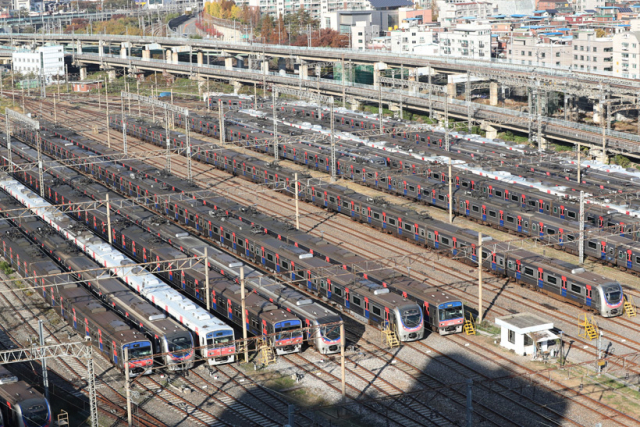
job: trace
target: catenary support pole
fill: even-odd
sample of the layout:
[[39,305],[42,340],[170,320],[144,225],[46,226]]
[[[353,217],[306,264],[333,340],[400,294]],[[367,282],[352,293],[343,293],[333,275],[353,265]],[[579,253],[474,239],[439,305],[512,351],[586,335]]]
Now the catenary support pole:
[[109,244],[112,245],[112,232],[111,225],[110,210],[110,206],[109,193],[107,193],[106,196],[106,207],[107,223],[107,227]]
[[[50,401],[49,392],[48,375],[47,364],[47,359],[43,357],[41,360],[42,372],[43,382],[43,386],[45,393],[46,401]],[[43,346],[45,345],[44,328],[42,320],[39,320],[39,337],[40,345]]]
[[186,147],[188,175],[187,179],[190,183],[193,177],[192,172],[192,150],[190,137],[191,119],[187,116],[185,116],[185,127],[186,141],[187,147]]
[[581,145],[579,141],[578,140],[577,151],[577,183],[581,185]]
[[7,142],[7,151],[9,166],[9,174],[13,174],[12,150],[11,145],[11,133],[10,126],[9,117],[7,113],[5,113],[6,136]]
[[165,119],[166,127],[165,131],[166,141],[166,169],[170,174],[171,172],[171,145],[169,129],[170,129],[169,118],[169,113],[167,109],[165,107]]
[[219,137],[221,144],[225,145],[224,119],[223,104],[221,99],[218,100],[219,122]]
[[444,92],[444,111],[445,117],[444,121],[445,133],[445,149],[446,151],[450,151],[450,146],[449,148],[450,143],[449,128],[448,99],[448,93]]
[[42,140],[40,132],[40,128],[36,130],[37,148],[38,168],[39,180],[39,184],[40,196],[44,198],[45,193],[44,190],[43,168],[42,151]]
[[274,140],[273,144],[274,154],[274,160],[277,162],[279,159],[279,152],[277,128],[277,111],[276,106],[277,94],[277,90],[274,86],[273,90],[272,103],[273,125]]
[[331,181],[335,182],[337,178],[336,173],[337,164],[336,153],[335,139],[334,132],[334,99],[335,98],[331,97],[330,102],[330,136],[331,158]]
[[128,349],[126,346],[124,349],[124,361],[125,381],[126,401],[127,409],[127,413],[128,427],[133,427],[132,419],[131,402],[130,383],[129,362],[129,358]]
[[478,266],[478,313],[477,322],[478,324],[482,323],[483,317],[482,287],[483,283],[482,276],[482,263],[483,259],[482,246],[482,233],[478,232],[478,248],[477,252]]
[[246,364],[249,360],[248,352],[247,329],[246,296],[245,282],[244,271],[244,265],[240,267],[240,275],[241,297],[242,320],[243,328],[244,358]]
[[579,264],[583,265],[584,261],[584,206],[584,191],[580,190],[579,217]]
[[453,205],[452,176],[452,161],[450,157],[449,159],[448,170],[448,174],[449,196],[449,223],[452,223],[453,219]]
[[383,133],[383,118],[382,97],[382,83],[378,81],[379,93],[379,132],[381,136]]
[[346,337],[345,332],[344,323],[340,323],[340,330],[341,364],[341,390],[343,400],[346,396],[346,388],[345,365],[345,345]]
[[472,396],[472,392],[473,380],[469,378],[467,381],[466,404],[466,427],[473,427],[473,411]]
[[295,202],[295,212],[296,226],[296,230],[300,230],[299,219],[299,192],[298,188],[299,184],[298,179],[298,175],[296,172],[294,175],[294,180],[295,180],[294,184]]
[[211,311],[211,300],[209,280],[209,272],[208,251],[208,247],[206,246],[205,245],[204,256],[205,281],[206,293],[206,305],[207,311]]
[[109,113],[109,108],[108,87],[108,76],[105,80],[105,93],[106,111],[107,131],[107,143],[109,148],[111,147],[110,134]]

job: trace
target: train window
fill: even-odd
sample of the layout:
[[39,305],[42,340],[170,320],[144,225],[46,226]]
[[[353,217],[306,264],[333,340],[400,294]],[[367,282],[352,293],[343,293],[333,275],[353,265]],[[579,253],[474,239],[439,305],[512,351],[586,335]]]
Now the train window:
[[420,229],[419,232],[420,230],[420,234],[423,238],[425,236],[425,232],[424,229]]
[[511,196],[511,200],[517,202],[518,200],[518,196],[513,194]]
[[556,285],[557,283],[557,279],[555,277],[551,276],[547,276],[547,279],[548,283]]
[[638,264],[640,264],[640,257],[636,256],[635,258],[635,262]]
[[509,269],[513,270],[514,268],[515,263],[512,261],[508,261],[507,266]]
[[448,245],[446,246],[450,245],[450,241],[449,238],[445,237],[441,237],[441,243],[444,245]]
[[497,190],[496,189],[495,194],[498,197],[502,197],[502,195],[503,195],[501,191]]
[[495,218],[497,217],[497,215],[495,211],[489,211],[489,216]]
[[415,191],[415,187],[410,185],[408,186],[409,190],[409,191],[413,192]]
[[515,344],[515,331],[509,329],[508,332],[508,341],[513,344]]
[[169,208],[169,210],[173,212],[174,210],[174,209],[173,205],[170,205]]
[[189,217],[190,220],[193,221],[194,221],[194,215],[190,214]]
[[391,218],[390,217],[388,221],[390,225],[395,225],[396,223],[395,219]]
[[588,247],[592,249],[596,249],[597,248],[597,244],[594,242],[588,242]]
[[412,225],[407,223],[405,223],[404,226],[405,230],[411,231],[412,229]]
[[273,180],[274,176],[272,175],[268,175],[268,179],[271,180]]
[[528,221],[524,221],[524,225],[525,229],[528,228],[529,224],[528,225]]
[[459,204],[460,208],[463,208],[464,206],[464,202],[462,201],[461,200]]
[[537,231],[538,227],[539,226],[535,223],[533,223],[531,228],[532,228],[533,231]]
[[353,295],[352,298],[352,303],[357,306],[361,306],[362,302],[361,298],[357,296]]
[[281,263],[282,263],[282,268],[288,270],[289,268],[289,263],[283,260]]
[[531,199],[528,203],[530,207],[531,206],[535,207],[536,205],[536,201],[531,201]]
[[219,234],[219,228],[215,226],[213,226],[213,231],[215,234]]
[[486,193],[487,190],[486,187],[483,187],[483,193]]
[[624,252],[623,251],[619,251],[619,256],[618,256],[621,260],[624,256]]
[[335,203],[336,201],[336,200],[333,196],[329,196],[329,200],[331,203]]
[[327,285],[327,284],[326,280],[321,280],[320,283],[320,285],[322,289],[326,289]]
[[483,250],[482,254],[482,258],[485,259],[487,259],[489,257],[489,253],[488,252],[484,252]]
[[498,261],[498,263],[500,266],[504,266],[504,259],[502,258],[501,257]]
[[506,216],[506,221],[509,223],[513,223],[515,222],[515,218],[509,215]]
[[571,211],[567,211],[568,217],[570,218],[574,218],[575,220],[576,216],[576,213]]
[[526,267],[524,269],[524,273],[525,275],[533,277],[534,275],[534,270],[532,268]]
[[428,238],[429,240],[433,240],[433,234],[432,232],[428,232]]
[[479,212],[479,207],[477,206],[472,206],[472,211],[475,212]]
[[380,214],[376,212],[374,212],[373,215],[374,219],[379,220],[380,218]]
[[257,320],[258,319],[251,319],[251,326],[255,329],[257,330],[259,328],[259,324]]
[[225,232],[225,237],[228,241],[229,240],[231,239],[231,236],[229,232]]
[[382,316],[382,312],[381,308],[375,305],[374,305],[371,306],[372,312],[375,316],[381,317]]
[[273,261],[273,255],[268,253],[267,254],[267,258],[269,261]]
[[553,229],[547,228],[547,234],[551,235],[555,235],[556,233],[557,232]]
[[557,214],[557,207],[554,206],[553,211],[554,214]]
[[343,291],[342,288],[336,286],[335,288],[334,286],[334,292],[337,296],[341,296],[343,295]]
[[342,205],[344,208],[348,208],[349,207],[349,203],[345,201],[345,202],[342,203]]
[[581,287],[572,283],[570,287],[572,292],[579,294],[581,293]]
[[462,186],[466,188],[467,186],[468,188],[468,183],[466,182],[462,182]]
[[441,201],[444,201],[445,200],[445,196],[443,195],[438,195],[438,199]]

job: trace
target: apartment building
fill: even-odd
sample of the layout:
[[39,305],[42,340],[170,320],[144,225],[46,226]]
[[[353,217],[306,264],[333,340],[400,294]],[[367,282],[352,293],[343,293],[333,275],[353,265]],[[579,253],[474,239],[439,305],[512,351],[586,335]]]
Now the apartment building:
[[313,18],[321,20],[324,25],[330,13],[337,11],[389,10],[397,9],[401,7],[413,6],[413,2],[409,0],[242,0],[236,4],[259,8],[261,14],[266,14],[274,17],[283,16],[290,13],[294,13],[303,8],[310,13]]
[[640,31],[630,31],[628,32],[615,34],[613,37],[613,74],[619,77],[636,79],[640,77]]
[[458,21],[467,17],[471,17],[477,20],[484,20],[496,13],[497,9],[491,2],[463,2],[455,0],[438,0],[437,4],[439,12],[438,17],[438,22],[440,22],[443,27],[450,27],[455,25]]
[[543,66],[560,66],[568,68],[572,66],[572,58],[571,41],[562,39],[542,41],[538,36],[532,35],[522,35],[512,37],[507,47],[506,58],[523,65],[532,65],[539,64]]
[[400,54],[405,53],[431,55],[437,55],[439,52],[439,36],[444,32],[438,32],[428,26],[413,26],[409,28],[391,31],[391,52]]
[[573,61],[572,66],[572,70],[591,72],[609,72],[613,71],[613,37],[596,37],[596,30],[587,30],[585,31],[579,31],[574,37],[572,44]]
[[490,25],[471,25],[459,25],[455,28],[439,34],[439,51],[440,55],[451,57],[455,57],[472,59],[491,60],[491,29]]

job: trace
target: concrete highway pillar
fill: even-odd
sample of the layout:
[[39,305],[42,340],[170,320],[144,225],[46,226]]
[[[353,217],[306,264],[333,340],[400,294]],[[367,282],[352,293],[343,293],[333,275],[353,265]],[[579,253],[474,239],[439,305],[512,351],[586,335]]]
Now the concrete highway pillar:
[[543,150],[547,150],[549,147],[548,140],[546,138],[542,137],[540,142],[542,151]]
[[457,90],[456,83],[448,83],[447,86],[447,93],[450,99],[451,99],[455,98],[457,94]]
[[80,67],[80,80],[86,80],[87,76],[87,68],[85,67]]
[[599,102],[593,104],[593,122],[596,123],[601,123],[601,120],[603,108],[603,104]]
[[301,72],[301,77],[303,80],[307,80],[308,78],[308,64],[301,64],[299,68],[300,74]]
[[373,84],[374,88],[378,88],[380,84],[381,71],[375,68],[374,67],[373,76]]
[[228,70],[232,70],[233,68],[233,57],[225,57],[225,69]]
[[83,53],[82,49],[82,45],[80,40],[78,40],[77,45],[77,54],[81,54]]
[[202,66],[204,62],[203,59],[203,52],[197,52],[197,64],[198,66]]
[[116,79],[116,71],[114,70],[108,70],[107,73],[108,81],[111,82],[115,81]]
[[242,83],[237,81],[234,81],[232,82],[234,90],[234,94],[237,95],[242,87],[243,85]]
[[178,64],[179,60],[179,56],[178,52],[173,52],[172,56],[172,60],[173,64]]
[[269,73],[269,61],[266,61],[266,60],[262,62],[261,67],[261,72],[264,73]]
[[151,51],[149,50],[143,49],[142,52],[142,60],[149,61],[151,57]]
[[121,48],[120,51],[120,57],[122,58],[126,58],[127,56],[127,49],[125,48]]
[[167,49],[165,52],[166,61],[167,63],[171,63],[172,61],[172,53],[171,49]]
[[99,42],[98,49],[99,56],[104,56],[104,43],[101,39]]
[[483,123],[480,128],[486,131],[486,138],[492,139],[496,139],[498,136],[498,130],[492,126],[487,124]]
[[496,82],[491,81],[490,84],[490,106],[498,106],[498,83]]
[[355,111],[357,111],[359,110],[361,105],[360,101],[356,100],[357,99],[352,99],[351,102],[351,109]]

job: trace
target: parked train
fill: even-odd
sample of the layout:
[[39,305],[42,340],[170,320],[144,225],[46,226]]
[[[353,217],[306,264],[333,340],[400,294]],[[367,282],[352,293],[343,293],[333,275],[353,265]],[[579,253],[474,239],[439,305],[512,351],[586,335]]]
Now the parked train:
[[[140,364],[145,366],[153,364],[152,343],[136,329],[127,325],[115,312],[106,310],[102,304],[94,298],[88,290],[77,284],[70,274],[66,274],[46,255],[38,249],[26,245],[24,235],[3,218],[0,222],[0,237],[3,247],[3,256],[18,273],[31,277],[34,286],[43,287],[42,297],[46,302],[50,303],[59,315],[81,336],[90,341],[93,346],[117,367],[124,371],[124,348],[128,348],[131,358],[136,358]],[[51,274],[60,274],[51,280],[43,278]]]
[[29,384],[21,380],[4,366],[0,366],[0,426],[5,427],[48,427],[52,426],[52,412],[48,401],[42,394]]
[[[54,230],[49,224],[34,216],[25,216],[25,219],[13,224],[21,229],[34,245],[38,244],[57,264],[71,274],[76,280],[81,280],[96,297],[103,301],[105,307],[119,314],[126,324],[143,333],[153,344],[153,355],[161,355],[160,366],[170,370],[189,369],[194,364],[193,339],[188,329],[166,315],[158,308],[117,279],[104,272],[98,271],[101,267]],[[148,360],[131,362],[130,375],[151,375],[153,364]],[[19,204],[14,198],[6,194],[0,194],[0,211],[11,210],[14,217]],[[53,287],[48,290],[43,287],[43,298],[50,298],[53,305],[61,301],[57,287]],[[129,358],[134,359],[133,353],[139,357],[146,356],[134,348]],[[182,356],[182,352],[190,356],[175,358],[172,354]],[[144,353],[149,351],[145,348]]]
[[[192,256],[203,257],[204,245],[208,247],[209,264],[216,263],[219,271],[210,271],[209,280],[213,284],[211,298],[214,310],[235,324],[241,326],[241,303],[238,292],[238,274],[232,275],[225,266],[235,261],[217,249],[187,235],[179,228],[140,208],[123,207],[118,211],[122,216],[112,220],[112,240],[114,245],[133,257],[138,263],[156,259],[165,267],[174,268],[168,260],[186,257],[177,248]],[[267,278],[253,279],[247,270],[247,289],[256,293],[250,297],[254,305],[247,305],[249,331],[258,335],[268,336],[278,355],[300,351],[303,340],[301,327],[318,327],[308,332],[309,343],[322,353],[327,354],[339,352],[340,339],[333,328],[321,325],[340,322],[340,316],[294,291],[288,292],[279,289],[275,281]],[[73,187],[48,178],[47,193],[49,200],[57,204],[81,203],[91,201],[90,195],[101,199],[108,190],[98,183],[89,185],[76,173],[67,168],[55,167],[59,177],[64,175],[65,181],[78,186]],[[204,303],[206,298],[204,267],[196,266],[192,268],[181,268],[180,273],[170,271],[159,274],[177,288]],[[108,238],[106,212],[99,210],[92,213],[82,210],[74,215],[103,237]],[[18,141],[16,145],[22,156],[28,157],[34,151]],[[22,174],[23,182],[36,188],[36,182],[30,174]],[[124,199],[112,192],[111,199],[115,206]],[[156,236],[166,237],[165,241]],[[217,303],[218,299],[222,299],[222,303]]]
[[[217,221],[213,218],[205,223],[201,223],[209,214],[214,206],[210,200],[206,207],[203,202],[186,196],[176,195],[176,203],[159,205],[157,198],[162,192],[162,188],[172,191],[177,188],[174,184],[185,186],[184,182],[178,183],[174,177],[172,186],[165,183],[161,185],[155,181],[157,174],[153,173],[154,178],[146,182],[140,170],[131,177],[130,166],[128,172],[116,176],[112,171],[122,167],[114,165],[103,164],[87,168],[87,172],[92,172],[106,184],[110,185],[118,190],[141,196],[150,208],[159,209],[164,215],[168,212],[181,223],[196,228],[196,230],[213,238],[213,231],[217,230],[216,239],[237,250],[237,243],[232,240],[244,238],[246,247],[246,241],[251,240],[257,235],[247,225],[243,225],[244,231],[233,236],[228,232],[219,233],[227,227],[223,221],[227,220],[222,215]],[[354,315],[359,315],[370,323],[379,324],[386,322],[395,327],[400,327],[399,336],[410,340],[421,339],[423,332],[423,320],[419,306],[397,294],[387,295],[379,295],[388,291],[371,290],[365,286],[360,289],[355,284],[348,289],[356,289],[359,295],[352,292],[347,292],[340,298],[335,293],[332,299]],[[262,254],[260,245],[250,244],[251,251],[241,251],[246,258],[249,253],[256,262],[263,257],[265,265],[269,258],[273,258],[277,254],[266,253]],[[51,152],[62,150],[69,155],[72,150],[85,150],[92,142],[88,140],[79,142],[80,147],[67,146],[67,141],[60,140]],[[70,191],[64,195],[58,189],[52,192],[48,187],[46,191],[55,203],[68,203],[71,197],[77,197],[77,192]],[[86,194],[95,194],[96,198],[101,199],[104,194],[104,190],[78,180],[71,180],[67,182],[78,184]],[[160,230],[167,226],[160,227],[149,218],[144,218],[136,211],[137,218],[130,214],[128,217],[146,227],[156,227],[161,236],[165,231]],[[100,219],[99,214],[93,218],[84,218],[97,232],[105,232],[106,220]],[[324,337],[322,344],[327,349],[323,352],[337,351],[336,338],[334,332],[332,338]],[[418,316],[405,331],[402,327],[403,315],[417,310]],[[372,315],[367,319],[368,308],[366,302],[379,300],[376,306],[382,308],[380,315]],[[37,179],[29,173],[24,173],[22,179],[27,183],[37,187]],[[136,242],[135,246],[142,256],[146,253],[153,259],[155,255]],[[201,286],[193,290],[194,295],[202,302],[204,297]],[[191,243],[179,246],[182,248],[194,248],[203,245],[196,240]],[[182,236],[178,235],[167,236],[175,246],[180,238],[190,239]],[[357,307],[351,305],[350,296],[362,301],[362,307]],[[43,141],[47,141],[48,151],[55,138],[51,138],[45,133]],[[20,155],[26,156],[26,150],[16,148]],[[127,233],[134,226],[133,224],[127,224]],[[310,323],[317,320],[305,318],[305,323]],[[130,241],[129,250],[133,250],[134,241]],[[149,170],[147,165],[141,164],[142,169]],[[113,243],[118,245],[117,236]],[[122,245],[126,247],[127,237]],[[331,321],[335,322],[335,315]],[[196,204],[199,209],[196,213]],[[128,180],[134,180],[134,184]]]
[[[467,255],[472,262],[477,260],[474,250],[478,239],[469,235],[469,231],[447,224],[354,192],[335,184],[323,185],[321,190],[303,184],[304,178],[299,182],[299,195],[302,199],[326,208],[349,215],[354,220],[369,224],[386,232],[420,245],[447,252],[451,255],[459,257],[458,251],[465,246],[471,248]],[[538,212],[523,212],[519,214],[511,214],[509,205],[497,197],[476,202],[471,199],[461,200],[454,199],[457,212],[464,211],[472,219],[516,233],[532,236],[561,248],[568,247],[577,248],[577,227],[571,225],[569,220],[558,221],[554,218],[541,220]],[[219,168],[260,183],[267,182],[288,191],[293,191],[293,172],[230,150],[217,150],[212,156],[203,156],[201,160],[210,162]],[[640,271],[640,263],[635,263],[635,253],[628,247],[616,247],[606,243],[598,233],[585,238],[585,246],[591,249],[586,253],[601,259],[601,250],[614,251],[609,260],[622,268]],[[605,316],[621,315],[622,294],[619,301],[613,301],[610,308],[604,302],[596,307],[593,297],[587,297],[589,291],[583,287],[580,304]],[[595,288],[608,282],[600,278],[600,282],[589,284]],[[552,295],[562,296],[562,292],[554,292],[552,283],[548,283]],[[444,197],[441,193],[434,203],[441,203]],[[544,269],[548,262],[541,261],[538,268]],[[564,299],[576,304],[576,298],[569,297]],[[598,224],[592,224],[591,228],[599,230]],[[623,251],[623,259],[618,255]],[[631,264],[627,261],[631,256]],[[640,251],[637,259],[640,261]]]
[[[143,274],[141,267],[129,267],[136,262],[94,237],[93,233],[78,231],[77,225],[56,208],[11,177],[5,176],[0,181],[0,187],[37,215],[56,229],[70,242],[78,247],[101,265],[110,269],[110,271],[151,302],[162,309],[189,329],[198,339],[196,347],[201,358],[208,361],[210,365],[232,362],[235,357],[234,333],[232,328],[189,302],[176,291],[161,282],[150,274]],[[191,335],[167,335],[160,337],[162,350],[168,350],[168,356],[172,363],[178,365],[193,366],[194,354],[194,344]]]

